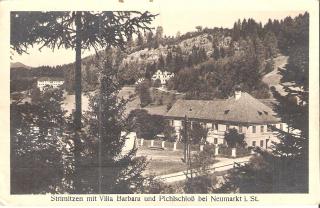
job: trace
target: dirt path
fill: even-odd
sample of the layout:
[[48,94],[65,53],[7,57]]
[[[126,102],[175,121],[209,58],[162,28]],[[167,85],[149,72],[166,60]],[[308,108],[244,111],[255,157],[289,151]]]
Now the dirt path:
[[[241,164],[248,162],[251,156],[245,156],[247,157],[235,158],[225,158],[214,164],[209,168],[212,169],[212,173],[216,172],[220,172],[232,169],[235,162],[238,163],[243,163]],[[179,172],[174,173],[158,176],[157,178],[161,179],[162,181],[166,183],[170,183],[180,181],[185,180],[187,176],[186,175],[186,171],[181,171]],[[189,178],[190,177],[190,173],[188,173]],[[221,158],[217,158],[218,160]]]
[[283,95],[285,92],[283,88],[280,84],[280,79],[281,81],[282,76],[280,73],[280,69],[283,69],[286,64],[287,64],[288,60],[288,56],[281,55],[275,58],[274,59],[275,64],[274,65],[274,70],[265,75],[264,76],[262,80],[265,83],[269,85],[269,87],[270,87],[274,86],[279,93]]

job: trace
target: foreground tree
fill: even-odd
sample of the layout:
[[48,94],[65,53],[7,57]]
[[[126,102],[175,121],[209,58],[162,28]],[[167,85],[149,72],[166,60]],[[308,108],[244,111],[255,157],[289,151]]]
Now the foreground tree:
[[130,130],[125,119],[124,113],[126,101],[118,98],[118,93],[121,87],[118,81],[119,73],[118,71],[119,61],[117,62],[118,53],[109,53],[109,57],[98,66],[99,72],[99,88],[95,94],[90,98],[89,110],[86,114],[86,126],[87,132],[84,132],[85,140],[83,145],[81,169],[77,176],[81,178],[82,188],[78,193],[119,193],[126,194],[139,192],[143,185],[145,178],[141,175],[147,164],[145,157],[135,157],[136,149],[133,149],[126,153],[122,150],[125,144],[126,137]]
[[98,52],[99,48],[109,46],[124,48],[127,41],[131,39],[132,34],[139,32],[139,30],[150,30],[148,26],[155,16],[147,12],[142,13],[137,11],[119,12],[79,12],[11,12],[11,38],[10,43],[13,50],[20,54],[27,52],[28,47],[38,44],[41,45],[40,49],[47,47],[53,50],[61,47],[74,49],[76,54],[75,69],[75,91],[76,97],[75,128],[81,129],[81,51],[92,48]]
[[[26,53],[28,48],[37,45],[41,45],[40,50],[44,47],[52,48],[52,50],[61,48],[62,47],[75,50],[75,84],[74,88],[75,94],[75,104],[74,123],[73,128],[75,129],[74,142],[75,146],[74,150],[75,154],[75,160],[78,161],[80,156],[80,144],[79,131],[82,127],[81,121],[82,115],[81,103],[82,87],[81,82],[82,78],[81,73],[81,51],[92,48],[97,52],[102,47],[109,46],[123,48],[134,33],[138,33],[141,30],[149,30],[149,25],[155,16],[147,12],[142,13],[136,11],[114,12],[84,12],[78,11],[76,12],[11,12],[11,40],[10,38],[11,49],[15,51],[19,54]],[[80,185],[76,181],[76,186]]]
[[69,157],[69,152],[67,148],[67,143],[64,137],[64,129],[66,122],[64,116],[65,112],[61,108],[61,103],[63,99],[61,90],[48,89],[45,93],[41,93],[38,97],[37,102],[30,103],[12,103],[10,107],[11,157],[11,194],[25,194],[54,193],[62,193],[68,191],[69,183],[67,183],[67,176],[70,170],[69,167],[70,162]]
[[139,95],[140,101],[140,105],[141,107],[145,107],[151,103],[152,101],[151,95],[150,92],[150,81],[146,80],[144,80],[139,84],[137,85],[135,90],[138,95]]
[[216,192],[217,180],[210,169],[210,167],[215,161],[215,154],[214,149],[215,149],[213,145],[205,145],[203,151],[200,152],[193,155],[191,165],[192,163],[193,172],[191,177],[188,177],[184,185],[184,191],[187,193],[199,194],[200,193],[212,193]]

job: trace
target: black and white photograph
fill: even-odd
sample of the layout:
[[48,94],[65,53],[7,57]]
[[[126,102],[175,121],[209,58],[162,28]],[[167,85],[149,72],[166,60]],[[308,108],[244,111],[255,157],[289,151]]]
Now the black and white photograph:
[[276,10],[272,11],[234,10],[230,4],[225,10],[213,11],[209,9],[170,10],[109,10],[95,11],[89,10],[41,11],[10,11],[10,87],[10,195],[71,194],[129,194],[125,200],[134,201],[135,194],[306,194],[310,191],[309,140],[309,77],[310,13],[306,10]]

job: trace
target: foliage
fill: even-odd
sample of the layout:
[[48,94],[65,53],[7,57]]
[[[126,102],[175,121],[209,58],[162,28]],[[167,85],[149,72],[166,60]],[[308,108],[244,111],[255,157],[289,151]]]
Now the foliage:
[[244,134],[242,134],[238,133],[237,129],[233,128],[225,132],[224,138],[229,146],[233,148],[237,147],[238,146],[242,147],[246,145],[245,141],[244,140]]
[[146,80],[144,80],[136,86],[136,91],[139,96],[140,100],[140,105],[141,107],[145,107],[146,106],[152,102],[152,99],[150,93],[150,82]]
[[36,87],[37,88],[33,88],[31,91],[31,102],[34,104],[39,104],[40,101],[41,103],[41,93],[40,89]]
[[148,114],[147,110],[141,109],[137,109],[132,111],[131,111],[128,117],[128,121],[134,128],[134,129],[137,133],[138,138],[150,139],[154,139],[155,136],[163,132],[165,124],[164,120],[162,116],[152,115]]
[[12,12],[11,15],[11,41],[10,39],[11,48],[20,54],[27,51],[29,45],[32,45],[41,43],[43,44],[40,49],[44,47],[48,47],[52,49],[63,47],[68,48],[75,48],[76,44],[76,34],[77,32],[74,27],[74,24],[77,14],[81,15],[81,28],[79,32],[81,33],[81,48],[84,49],[93,48],[97,50],[99,46],[113,46],[124,47],[127,40],[133,34],[139,32],[140,29],[149,30],[148,23],[149,25],[155,16],[148,12],[126,11],[124,12],[40,12]]
[[201,151],[195,154],[192,159],[192,163],[193,167],[195,167],[198,173],[205,174],[209,174],[209,169],[211,165],[215,162],[215,146],[212,144],[207,144],[205,145],[204,146],[203,151]]
[[175,128],[168,124],[166,124],[163,129],[164,139],[167,141],[171,142],[175,142],[177,139]]
[[65,112],[61,108],[61,103],[63,99],[62,91],[58,90],[47,90],[45,93],[38,95],[37,102],[27,103],[12,103],[10,107],[11,157],[11,194],[26,194],[55,193],[63,193],[69,190],[68,175],[70,171],[70,153],[67,147],[67,142],[64,137],[64,133],[66,121],[64,117]]
[[[133,34],[150,29],[149,25],[155,16],[148,12],[128,11],[120,11],[114,12],[110,11],[100,12],[77,11],[75,12],[61,11],[59,12],[11,12],[10,48],[19,54],[26,53],[29,46],[37,45],[41,45],[40,50],[44,47],[52,48],[52,50],[61,48],[61,47],[74,49],[76,55],[74,73],[75,104],[74,123],[73,127],[75,132],[74,141],[75,172],[78,172],[78,168],[80,153],[80,143],[79,132],[82,127],[82,87],[81,83],[82,79],[81,60],[81,50],[86,49],[94,48],[96,52],[103,47],[118,47],[122,49],[127,45],[127,41],[131,39]],[[80,183],[75,176],[75,185],[80,187]],[[77,187],[77,191],[82,191],[81,188]]]
[[216,178],[209,169],[211,165],[215,162],[215,158],[214,145],[205,145],[203,151],[200,152],[194,155],[193,155],[191,163],[193,168],[197,171],[193,173],[193,177],[188,177],[185,183],[185,185],[184,189],[186,193],[214,193],[216,190],[217,179]]
[[[308,50],[308,13],[303,14],[294,19],[286,18],[283,23],[282,31],[290,30],[291,34],[287,34],[286,39],[280,39],[279,42],[281,49],[288,53],[289,57],[288,63],[284,70],[281,71],[282,78],[281,83],[287,83],[284,87],[287,94],[283,95],[273,89],[273,94],[279,103],[274,109],[281,118],[283,122],[288,125],[288,129],[278,129],[274,127],[272,129],[278,133],[279,142],[274,143],[270,152],[257,149],[259,155],[251,159],[250,163],[231,170],[222,189],[227,192],[256,193],[307,193],[309,185],[309,165],[309,141],[309,126],[308,119],[309,99],[308,76],[309,71],[308,64],[309,55]],[[284,33],[280,30],[278,34],[283,37]],[[269,22],[269,27],[273,27],[276,25]],[[297,34],[298,30],[301,33]]]
[[193,123],[191,129],[190,128],[189,133],[190,139],[193,144],[204,144],[206,142],[208,130],[204,127],[202,126],[198,123]]
[[161,81],[158,79],[156,79],[153,83],[153,87],[157,88],[160,87],[161,87]]
[[[84,132],[84,138],[86,138],[83,151],[81,168],[78,176],[84,185],[77,193],[135,193],[142,187],[145,179],[142,175],[142,171],[146,168],[147,163],[145,157],[135,157],[136,149],[131,150],[126,154],[122,154],[122,148],[125,140],[126,134],[130,131],[124,118],[125,100],[119,100],[117,96],[121,88],[117,78],[119,76],[117,54],[113,57],[109,56],[108,60],[102,60],[102,63],[97,66],[100,74],[99,85],[99,90],[90,99],[90,107],[88,112],[86,112],[86,126],[87,132]],[[125,135],[120,134],[125,131]]]
[[[254,93],[261,96],[259,98],[269,98],[268,87],[261,80],[262,76],[260,70],[260,65],[257,59],[252,55],[248,54],[226,59],[228,60],[214,61],[210,60],[199,65],[193,68],[185,68],[179,71],[178,75],[173,77],[171,82],[169,82],[169,88],[174,89],[180,92],[187,92],[187,99],[204,99],[206,100],[216,98],[226,98],[232,94],[235,85],[241,85],[243,90],[249,93]],[[265,91],[267,93],[260,93]]]
[[180,193],[179,190],[175,189],[176,188],[171,185],[169,185],[164,182],[160,180],[155,178],[155,176],[149,176],[145,181],[145,183],[142,190],[141,189],[141,193],[148,194],[167,194]]
[[189,177],[186,182],[184,188],[185,193],[196,194],[200,194],[215,193],[215,185],[217,182],[217,181],[215,177],[211,175],[201,175],[203,176],[198,176],[194,178],[190,179]]

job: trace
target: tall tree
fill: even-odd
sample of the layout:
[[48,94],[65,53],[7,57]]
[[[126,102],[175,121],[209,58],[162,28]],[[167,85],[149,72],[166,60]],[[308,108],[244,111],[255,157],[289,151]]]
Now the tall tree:
[[215,149],[213,145],[205,145],[203,151],[201,151],[197,153],[192,156],[191,165],[193,169],[194,167],[193,175],[192,177],[188,177],[184,184],[184,191],[187,193],[199,194],[200,193],[213,193],[217,192],[217,190],[216,186],[218,182],[218,181],[215,175],[213,175],[210,171],[210,167],[215,161],[215,154],[214,149]]
[[149,30],[149,25],[155,16],[148,12],[128,11],[113,12],[109,11],[103,12],[88,12],[79,11],[75,12],[11,12],[11,38],[10,40],[11,48],[20,54],[27,52],[28,47],[36,45],[41,45],[40,50],[45,46],[53,50],[63,47],[67,49],[70,48],[75,50],[75,100],[74,127],[76,134],[74,138],[75,148],[75,161],[80,156],[79,149],[80,141],[78,133],[81,128],[82,107],[81,100],[82,89],[81,80],[81,51],[87,49],[94,48],[98,55],[98,50],[103,47],[109,46],[123,48],[130,37],[141,30]]
[[135,148],[126,153],[123,150],[126,138],[133,127],[127,125],[124,113],[127,101],[119,98],[118,95],[121,86],[119,82],[119,63],[117,59],[121,60],[118,53],[112,55],[108,52],[108,58],[101,61],[97,67],[99,70],[99,88],[96,92],[90,99],[89,110],[85,116],[87,118],[85,124],[88,131],[83,133],[87,144],[83,146],[81,171],[79,175],[82,185],[82,189],[77,193],[121,193],[126,194],[139,192],[139,189],[143,186],[144,178],[141,173],[145,168],[147,164],[145,158],[141,157],[134,157],[136,152]]
[[136,92],[138,93],[140,100],[140,105],[141,107],[145,107],[146,106],[152,102],[152,99],[150,93],[150,82],[148,80],[144,80],[144,81],[140,83],[140,84],[136,86]]
[[70,158],[69,152],[67,148],[67,143],[64,138],[64,133],[66,121],[64,116],[65,112],[61,109],[61,103],[63,99],[63,94],[61,90],[53,89],[49,89],[42,93],[38,93],[37,100],[32,103],[12,103],[10,107],[11,159],[10,161],[11,165],[11,194],[28,194],[53,193],[64,193],[71,190],[68,189],[67,177],[70,170],[68,166],[68,158]]
[[142,13],[134,11],[122,12],[79,12],[11,12],[11,41],[10,39],[11,48],[20,54],[26,52],[29,46],[37,44],[41,45],[40,49],[47,47],[54,49],[62,47],[74,49],[76,54],[75,69],[75,88],[76,96],[75,127],[79,130],[81,127],[81,51],[86,49],[93,48],[97,51],[102,47],[109,46],[113,46],[123,48],[127,40],[131,37],[133,33],[137,33],[140,29],[145,30],[150,29],[148,26],[155,16],[147,12]]
[[143,47],[144,42],[144,38],[142,34],[141,33],[140,31],[137,36],[136,45],[141,47],[142,45]]
[[147,33],[147,40],[146,41],[148,45],[148,48],[151,49],[154,39],[153,40],[154,35],[153,35],[152,31],[151,31]]
[[266,52],[267,54],[266,58],[276,57],[276,56],[278,52],[278,41],[274,33],[272,32],[267,32],[264,38],[264,44],[266,48]]

